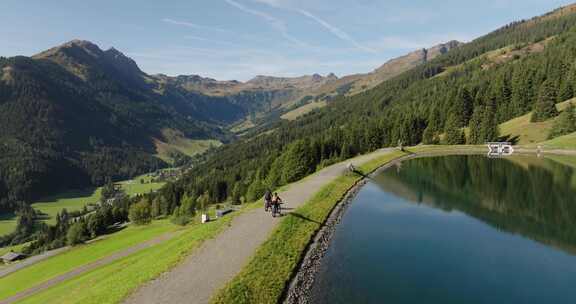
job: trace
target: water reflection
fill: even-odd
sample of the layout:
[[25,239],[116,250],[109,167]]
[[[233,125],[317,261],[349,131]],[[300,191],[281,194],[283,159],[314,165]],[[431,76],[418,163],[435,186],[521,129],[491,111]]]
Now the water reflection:
[[323,260],[311,291],[311,303],[465,303],[470,304],[501,303],[574,303],[576,291],[572,283],[576,281],[576,170],[566,164],[576,163],[574,158],[553,160],[521,156],[503,159],[489,159],[484,156],[444,156],[409,160],[378,175],[360,191],[344,215]]
[[549,159],[540,159],[524,156],[516,156],[511,158],[486,160],[485,156],[475,155],[463,156],[454,156],[415,159],[402,163],[401,169],[387,170],[374,178],[373,182],[385,191],[393,193],[410,201],[425,204],[448,211],[459,210],[500,229],[515,233],[576,253],[576,172],[574,168]]

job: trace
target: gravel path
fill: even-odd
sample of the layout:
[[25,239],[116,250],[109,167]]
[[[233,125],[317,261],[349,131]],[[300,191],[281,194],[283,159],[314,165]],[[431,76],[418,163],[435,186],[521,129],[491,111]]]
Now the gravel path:
[[139,244],[113,254],[91,263],[81,266],[61,275],[57,276],[31,288],[18,293],[11,297],[0,301],[0,304],[5,304],[14,303],[24,298],[49,288],[57,284],[82,274],[108,264],[144,249],[151,247],[169,239],[176,235],[179,232],[170,232],[148,241]]
[[48,258],[58,254],[69,249],[69,247],[64,247],[58,249],[47,251],[41,254],[36,255],[28,258],[22,261],[13,264],[9,264],[7,267],[0,268],[0,278],[1,278],[19,270],[37,263]]
[[[212,295],[236,275],[249,260],[256,250],[268,237],[277,224],[279,220],[259,209],[249,211],[234,218],[230,227],[221,233],[215,238],[207,241],[178,266],[154,280],[143,286],[124,302],[128,304],[193,303],[208,303]],[[284,213],[297,208],[309,199],[323,186],[332,181],[346,170],[346,165],[350,160],[327,167],[298,183],[291,185],[289,189],[278,194],[284,201]],[[388,153],[394,149],[382,149],[375,152],[355,158],[351,162],[357,165]]]

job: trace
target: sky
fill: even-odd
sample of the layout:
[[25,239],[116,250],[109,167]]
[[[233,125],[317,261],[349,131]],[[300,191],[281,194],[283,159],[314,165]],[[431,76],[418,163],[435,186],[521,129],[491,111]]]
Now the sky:
[[0,56],[31,55],[73,39],[90,40],[104,49],[114,47],[135,60],[143,71],[152,74],[161,73],[169,75],[194,74],[221,80],[248,80],[257,75],[283,76],[288,77],[317,73],[325,75],[332,72],[339,76],[371,71],[388,60],[415,50],[451,40],[470,41],[513,21],[531,18],[572,2],[564,0],[304,0],[111,0],[88,1],[69,0],[0,0]]

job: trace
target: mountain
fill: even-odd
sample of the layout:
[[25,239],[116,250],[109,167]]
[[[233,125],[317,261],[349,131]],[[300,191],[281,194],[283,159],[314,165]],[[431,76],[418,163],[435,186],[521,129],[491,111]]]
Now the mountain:
[[234,81],[220,81],[195,75],[170,77],[162,74],[152,76],[158,83],[178,88],[192,94],[199,94],[222,99],[241,108],[245,114],[238,122],[247,121],[257,124],[264,124],[275,119],[288,110],[299,106],[297,103],[307,96],[312,95],[322,87],[338,80],[337,76],[332,73],[324,76],[317,74],[294,77],[276,77],[259,75],[246,82]]
[[245,82],[235,81],[221,81],[196,75],[182,75],[173,77],[161,74],[150,76],[158,83],[181,89],[192,94],[201,94],[215,98],[220,97],[241,108],[246,115],[237,122],[235,129],[238,133],[257,126],[262,127],[279,120],[282,114],[292,112],[298,112],[297,117],[308,112],[317,106],[305,107],[311,103],[322,101],[322,106],[337,96],[344,94],[353,95],[372,88],[380,83],[412,68],[435,58],[462,44],[456,40],[426,49],[418,50],[401,57],[393,59],[376,69],[372,73],[350,75],[339,78],[332,73],[325,76],[317,74],[294,77],[279,77],[259,75]]
[[30,57],[0,58],[0,205],[6,205],[7,201],[28,200],[69,187],[83,187],[89,185],[100,185],[109,178],[118,179],[136,175],[167,164],[154,156],[157,152],[156,143],[165,141],[166,130],[173,130],[183,137],[191,139],[217,139],[225,142],[232,139],[232,135],[223,130],[221,126],[245,116],[244,110],[225,99],[192,93],[177,87],[163,86],[138,68],[135,62],[115,49],[103,50],[88,41],[75,40]]
[[[353,95],[339,94],[325,107],[292,121],[282,121],[265,129],[261,132],[225,146],[209,156],[205,161],[163,193],[155,194],[168,203],[178,205],[178,201],[169,198],[208,193],[212,202],[236,201],[243,197],[247,201],[258,199],[266,189],[273,189],[302,178],[318,169],[340,161],[384,147],[424,144],[483,144],[488,141],[513,139],[500,136],[497,124],[529,113],[541,103],[568,100],[576,95],[576,4],[539,17],[513,22],[474,40],[451,49],[440,56],[430,59],[430,54],[442,52],[442,47],[413,56],[418,61],[424,57],[426,61],[361,93]],[[470,131],[464,134],[465,127]]]
[[[30,57],[0,58],[0,136],[2,156],[0,160],[0,206],[20,200],[29,200],[67,188],[100,185],[109,179],[127,178],[167,164],[156,155],[161,155],[163,160],[181,157],[188,149],[179,149],[177,145],[190,145],[191,140],[214,140],[227,143],[235,137],[225,127],[250,115],[254,117],[260,113],[268,113],[290,101],[298,99],[306,92],[336,79],[334,75],[323,76],[313,75],[290,78],[259,76],[244,83],[237,81],[220,81],[195,75],[185,76],[148,75],[139,68],[135,61],[113,48],[104,50],[89,41],[73,40]],[[9,173],[16,170],[18,174]]]
[[348,75],[339,79],[339,81],[332,83],[326,85],[319,90],[318,95],[322,94],[328,96],[335,96],[344,92],[348,95],[354,95],[375,87],[384,81],[399,75],[419,65],[426,63],[435,58],[446,53],[452,49],[462,45],[463,43],[455,40],[445,43],[439,44],[428,49],[424,48],[390,60],[369,73]]
[[[158,142],[167,141],[165,134],[192,139],[216,138],[228,142],[232,137],[223,127],[249,116],[253,122],[259,117],[273,117],[293,106],[299,106],[318,98],[330,99],[328,106],[294,121],[280,121],[263,127],[261,131],[218,149],[177,184],[159,194],[174,206],[184,193],[199,195],[208,193],[212,202],[221,202],[231,198],[232,194],[244,196],[249,200],[257,198],[266,187],[276,187],[298,179],[330,163],[379,148],[398,144],[439,143],[443,134],[459,134],[464,126],[470,128],[466,142],[475,143],[498,139],[498,123],[526,114],[540,101],[540,94],[564,100],[574,97],[576,79],[576,15],[572,5],[533,19],[515,22],[466,44],[452,43],[409,54],[369,73],[364,84],[360,80],[352,81],[331,96],[313,95],[347,78],[315,75],[295,78],[258,77],[246,82],[221,82],[196,76],[146,75],[130,59],[113,49],[104,51],[89,42],[74,41],[29,58],[17,57],[0,59],[0,193],[3,205],[73,185],[100,184],[109,177],[121,179],[165,164],[154,156]],[[366,91],[356,94],[350,90],[355,85]],[[371,78],[385,80],[371,88]]]
[[385,81],[401,74],[419,65],[424,64],[449,51],[464,44],[455,40],[450,42],[439,44],[428,49],[424,48],[390,60],[379,67],[370,73],[346,75],[338,79],[333,80],[311,90],[307,92],[307,98],[302,99],[297,103],[293,103],[282,117],[289,120],[297,118],[313,110],[324,106],[339,96],[344,95],[350,96],[358,94],[373,88]]

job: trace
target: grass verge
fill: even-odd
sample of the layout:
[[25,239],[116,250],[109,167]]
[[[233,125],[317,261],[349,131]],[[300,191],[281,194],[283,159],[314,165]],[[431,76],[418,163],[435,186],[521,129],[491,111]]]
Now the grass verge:
[[205,224],[194,224],[186,228],[184,232],[173,238],[158,245],[151,247],[79,276],[66,281],[44,291],[27,298],[19,303],[116,303],[120,302],[139,286],[157,277],[162,273],[169,270],[190,254],[190,252],[206,240],[214,237],[228,226],[233,218],[244,211],[260,206],[260,204],[254,203],[245,206],[243,210],[231,214],[216,221]]
[[[281,296],[283,291],[299,261],[307,245],[335,206],[346,193],[360,178],[355,175],[346,174],[325,186],[310,200],[291,214],[287,215],[273,232],[269,238],[256,252],[250,261],[239,274],[212,298],[212,303],[277,303]],[[372,160],[358,167],[362,172],[371,172],[386,163],[407,154],[397,151]]]
[[154,221],[151,225],[145,226],[131,226],[123,230],[113,234],[106,238],[89,244],[79,246],[72,249],[20,270],[0,279],[0,300],[7,298],[59,275],[63,274],[78,267],[95,261],[109,255],[177,229],[179,227],[172,224],[167,220]]

